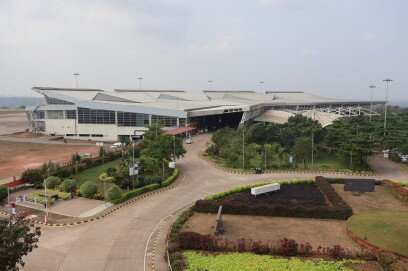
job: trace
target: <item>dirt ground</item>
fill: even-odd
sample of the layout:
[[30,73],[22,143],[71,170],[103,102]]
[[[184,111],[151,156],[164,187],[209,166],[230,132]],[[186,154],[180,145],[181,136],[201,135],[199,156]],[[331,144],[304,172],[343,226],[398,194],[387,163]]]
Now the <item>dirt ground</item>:
[[[290,238],[302,243],[309,242],[315,249],[319,246],[328,246],[339,245],[350,250],[359,251],[360,247],[346,235],[346,222],[337,220],[312,219],[277,217],[255,216],[249,216],[229,215],[225,214],[222,216],[225,233],[220,236],[229,240],[238,240],[243,237],[248,240],[267,242],[276,242],[283,238]],[[213,235],[216,215],[212,214],[195,213],[184,226],[183,231],[191,231],[198,232],[202,234],[209,234]]]
[[[289,238],[294,239],[299,242],[309,242],[315,248],[320,245],[323,246],[332,246],[338,244],[347,249],[356,251],[360,251],[360,247],[353,241],[348,236],[346,232],[346,221],[336,220],[295,218],[279,217],[253,216],[245,216],[224,214],[222,218],[224,225],[225,233],[221,236],[229,240],[238,240],[243,237],[254,241],[273,242],[277,241],[282,238]],[[352,193],[343,191],[343,185],[337,184],[333,186],[346,202],[349,203],[355,213],[372,210],[383,210],[408,211],[408,204],[396,199],[381,186],[376,186],[376,191],[371,193],[366,193],[359,195],[353,195]],[[216,215],[214,214],[209,214],[195,213],[187,222],[184,226],[183,231],[191,231],[213,235]]]
[[37,167],[50,160],[53,162],[69,161],[73,153],[78,152],[79,154],[88,153],[97,153],[98,147],[94,145],[85,146],[81,146],[57,144],[43,144],[26,142],[8,141],[0,140],[0,179],[21,174],[25,169]]
[[331,186],[333,186],[336,191],[352,208],[354,213],[357,213],[365,211],[385,210],[392,211],[404,211],[408,212],[408,203],[395,199],[392,194],[385,190],[384,187],[376,185],[375,188],[375,192],[369,192],[361,194],[353,194],[352,192],[348,192],[344,191],[342,184],[335,184]]
[[0,110],[0,135],[7,134],[24,131],[24,130],[28,128],[28,121],[24,110],[10,110],[4,111]]

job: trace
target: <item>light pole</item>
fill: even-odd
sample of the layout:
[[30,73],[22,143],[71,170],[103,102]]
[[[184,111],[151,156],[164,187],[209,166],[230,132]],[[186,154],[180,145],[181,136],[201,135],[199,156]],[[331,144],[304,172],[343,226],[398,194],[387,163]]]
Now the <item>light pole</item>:
[[243,159],[242,163],[243,169],[244,172],[245,168],[245,140],[244,127],[243,125],[242,132],[243,130],[242,137],[242,150],[243,156],[242,154]]
[[262,81],[260,81],[261,94],[262,92],[263,94],[263,86],[264,82]]
[[393,81],[392,79],[387,78],[382,81],[386,82],[386,99],[385,104],[384,121],[384,139],[386,135],[386,124],[387,114],[388,100],[389,84],[389,83]]
[[208,80],[209,85],[209,89],[211,92],[212,88],[212,83],[213,81],[212,80]]
[[143,77],[139,76],[141,77],[138,77],[139,83],[139,91],[141,91],[141,89]]
[[370,111],[369,118],[370,116],[370,121],[371,123],[372,115],[372,103],[374,90],[376,86],[374,85],[370,85],[369,88],[371,90],[370,97]]
[[78,90],[78,76],[81,75],[77,72],[72,74],[75,76],[76,80],[76,87]]
[[174,134],[173,139],[173,162],[175,162],[175,154],[176,142],[175,138],[176,138]]

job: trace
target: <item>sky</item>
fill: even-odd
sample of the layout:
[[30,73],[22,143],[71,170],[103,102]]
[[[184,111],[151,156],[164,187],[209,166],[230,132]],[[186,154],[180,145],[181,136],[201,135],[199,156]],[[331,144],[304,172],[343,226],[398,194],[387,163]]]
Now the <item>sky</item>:
[[408,1],[402,0],[208,0],[155,0],[135,1],[127,0],[69,1],[49,0],[0,0],[0,95],[33,95],[32,86],[75,87],[75,72],[81,73],[78,78],[79,87],[112,90],[116,88],[138,89],[139,85],[138,77],[142,77],[142,89],[176,89],[198,91],[209,89],[209,80],[213,81],[212,90],[261,90],[261,80],[263,90],[280,91],[305,91],[325,96],[354,99],[369,99],[369,85],[376,85],[374,99],[385,100],[385,78],[391,78],[389,97],[393,100],[408,100]]

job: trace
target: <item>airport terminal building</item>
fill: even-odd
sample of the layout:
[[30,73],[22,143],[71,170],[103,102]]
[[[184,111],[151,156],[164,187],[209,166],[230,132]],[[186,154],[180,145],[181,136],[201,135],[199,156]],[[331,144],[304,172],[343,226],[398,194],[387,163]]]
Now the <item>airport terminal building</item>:
[[[236,127],[241,124],[262,121],[281,123],[286,122],[289,117],[295,114],[302,114],[316,119],[324,126],[328,125],[335,119],[370,113],[371,101],[358,101],[334,99],[317,96],[309,93],[295,91],[291,92],[269,91],[262,93],[251,91],[212,91],[192,92],[172,90],[133,90],[117,89],[112,92],[98,89],[83,89],[40,87],[33,87],[33,90],[45,96],[42,105],[26,108],[31,132],[62,136],[68,138],[101,141],[110,141],[123,140],[134,134],[143,134],[147,125],[159,123],[166,131],[180,127],[193,127],[211,130],[226,126]],[[372,101],[373,106],[383,105],[385,101]]]

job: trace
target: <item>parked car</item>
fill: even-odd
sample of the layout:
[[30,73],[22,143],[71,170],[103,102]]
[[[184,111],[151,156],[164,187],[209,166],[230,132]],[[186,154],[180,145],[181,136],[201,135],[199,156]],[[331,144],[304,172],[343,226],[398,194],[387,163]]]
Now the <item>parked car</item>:
[[111,150],[115,150],[119,148],[123,147],[123,143],[119,142],[115,142],[117,143],[112,144],[110,147]]
[[93,156],[89,153],[85,153],[80,156],[81,161],[88,159],[91,159],[92,157]]
[[191,137],[190,137],[188,138],[187,138],[185,142],[187,143],[185,144],[189,144],[193,143],[193,141]]

